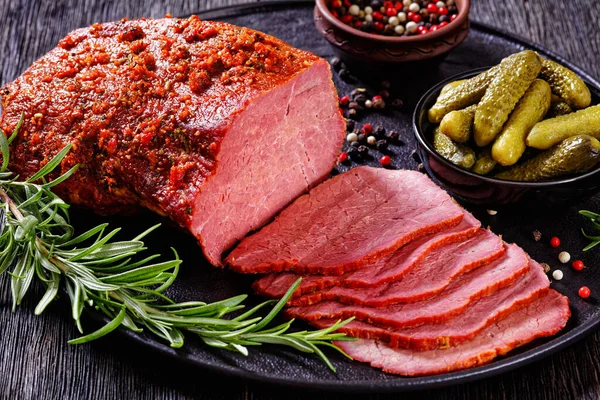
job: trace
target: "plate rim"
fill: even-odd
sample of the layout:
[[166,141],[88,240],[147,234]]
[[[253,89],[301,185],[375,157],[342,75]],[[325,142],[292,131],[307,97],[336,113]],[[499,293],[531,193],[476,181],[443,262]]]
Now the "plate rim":
[[[407,377],[388,374],[390,380],[370,382],[366,380],[329,380],[309,381],[305,379],[295,379],[267,373],[258,373],[222,363],[203,362],[185,353],[185,349],[177,350],[149,336],[137,334],[122,327],[118,328],[116,332],[130,340],[189,365],[209,371],[258,383],[264,383],[281,386],[289,386],[305,389],[342,392],[380,393],[389,392],[405,392],[441,388],[488,378],[523,367],[557,352],[575,343],[594,331],[600,324],[600,318],[590,320],[573,328],[566,333],[517,355],[495,361],[488,364],[454,372],[420,377]],[[248,3],[219,7],[208,10],[201,10],[192,14],[204,19],[216,19],[236,16],[247,13],[294,7],[301,8],[314,4],[314,0],[271,0],[258,3]],[[594,86],[600,89],[600,82],[587,72],[558,54],[526,39],[482,23],[470,20],[471,28],[512,42],[524,48],[532,49],[566,65]],[[96,312],[90,311],[92,318],[106,322],[105,318]]]

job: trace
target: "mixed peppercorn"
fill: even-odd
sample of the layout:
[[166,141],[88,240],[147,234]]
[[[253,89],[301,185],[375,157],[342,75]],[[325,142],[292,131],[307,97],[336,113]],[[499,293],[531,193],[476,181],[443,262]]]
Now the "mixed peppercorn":
[[[591,290],[587,286],[583,286],[578,290],[578,294],[581,298],[586,299],[591,296]],[[567,264],[571,259],[571,255],[566,251],[561,251],[558,256],[559,261],[563,264]],[[576,260],[571,263],[572,269],[576,271],[582,271],[585,267],[583,260]],[[555,269],[552,273],[552,277],[555,281],[559,281],[563,279],[564,275],[563,271],[559,269]],[[555,236],[550,239],[549,243],[551,247],[556,248],[560,247],[561,243],[560,239]],[[534,230],[532,233],[533,239],[536,241],[540,241],[542,235],[540,231]],[[542,264],[546,273],[550,272],[550,267],[546,264]]]
[[347,25],[365,32],[390,36],[402,36],[424,34],[435,31],[446,26],[457,18],[458,10],[454,0],[436,1],[420,0],[387,1],[375,0],[333,0],[328,4],[332,15]]

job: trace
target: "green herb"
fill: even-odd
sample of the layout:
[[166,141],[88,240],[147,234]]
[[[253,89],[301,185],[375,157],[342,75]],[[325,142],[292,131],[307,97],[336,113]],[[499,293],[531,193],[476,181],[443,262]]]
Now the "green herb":
[[[590,211],[584,210],[580,210],[579,213],[584,216],[590,219],[594,228],[600,230],[600,214],[594,213]],[[600,235],[596,236],[588,235],[582,228],[582,233],[584,237],[590,240],[590,243],[585,247],[584,247],[583,251],[587,251],[599,244],[600,244]]]
[[[52,181],[45,179],[61,162],[71,147],[66,147],[36,174],[22,183],[8,170],[9,145],[16,135],[17,127],[9,139],[0,129],[0,150],[4,158],[0,170],[0,273],[9,271],[14,309],[21,303],[35,277],[46,286],[46,292],[35,309],[37,316],[57,297],[62,284],[66,288],[74,321],[82,334],[81,316],[85,307],[93,307],[112,319],[99,330],[70,341],[71,344],[82,344],[101,337],[122,326],[139,333],[145,328],[178,349],[184,344],[184,332],[194,333],[208,345],[248,355],[248,346],[271,344],[287,346],[303,352],[317,354],[334,372],[335,369],[320,347],[331,347],[345,354],[331,343],[336,340],[352,340],[346,335],[334,332],[350,321],[338,322],[328,329],[294,332],[290,330],[293,320],[272,327],[268,326],[284,306],[300,284],[300,279],[293,284],[281,300],[264,302],[242,313],[247,294],[208,304],[197,301],[177,303],[165,295],[165,290],[171,286],[177,277],[181,261],[173,248],[174,260],[155,262],[160,255],[152,255],[141,260],[135,260],[134,256],[146,249],[142,239],[159,226],[155,226],[129,241],[112,241],[119,229],[106,232],[107,224],[100,225],[78,236],[69,221],[68,205],[51,191],[52,187],[67,179],[77,170],[77,166]],[[260,311],[274,304],[267,316],[260,316]]]

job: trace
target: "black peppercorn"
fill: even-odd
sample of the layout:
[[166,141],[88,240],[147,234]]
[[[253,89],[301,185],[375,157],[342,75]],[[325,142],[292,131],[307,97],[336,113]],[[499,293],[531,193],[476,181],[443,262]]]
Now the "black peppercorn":
[[377,141],[376,146],[377,150],[381,151],[382,152],[386,151],[388,147],[387,141],[384,139]]
[[449,22],[449,20],[448,16],[444,15],[443,15],[439,17],[439,21],[440,23],[443,22]]
[[386,130],[385,128],[381,126],[376,126],[373,132],[375,136],[379,138],[383,138],[385,136]]
[[350,83],[355,81],[355,79],[346,68],[341,68],[338,73],[339,77],[343,80]]
[[381,90],[383,91],[379,92],[379,96],[380,96],[385,99],[389,98],[390,94],[389,91],[385,90]]
[[347,120],[346,123],[347,132],[348,131],[352,131],[355,127],[355,121],[351,120]]
[[423,19],[427,19],[429,17],[430,13],[425,9],[421,9],[419,12],[419,13]]
[[340,58],[336,57],[335,57],[331,59],[331,64],[333,69],[337,72],[341,69],[342,65],[342,62]]
[[360,158],[360,154],[358,150],[358,148],[352,147],[346,152],[351,159],[356,160]]
[[397,131],[391,130],[386,134],[386,138],[391,141],[396,141],[398,140],[400,135],[399,134]]
[[360,145],[361,144],[357,141],[353,141],[355,142],[352,142],[350,146],[354,148],[358,148]]
[[393,99],[391,103],[391,107],[394,109],[401,109],[403,106],[403,101],[400,99]]
[[430,23],[435,24],[438,22],[438,15],[436,14],[430,14],[428,19]]
[[362,145],[358,147],[358,151],[361,157],[363,158],[367,157],[369,153],[368,148],[367,146]]
[[356,118],[358,111],[355,109],[350,109],[347,114],[347,118],[352,119]]
[[383,3],[383,1],[379,0],[372,0],[371,3],[371,7],[375,10],[377,10],[382,7]]
[[412,157],[415,162],[420,163],[421,163],[421,159],[420,156],[416,150],[413,150],[413,152],[411,154]]
[[358,134],[358,142],[360,143],[364,143],[366,142],[366,138],[367,138],[365,134]]
[[367,99],[367,98],[364,94],[360,94],[355,97],[354,102],[358,103],[359,105],[364,106],[365,102]]

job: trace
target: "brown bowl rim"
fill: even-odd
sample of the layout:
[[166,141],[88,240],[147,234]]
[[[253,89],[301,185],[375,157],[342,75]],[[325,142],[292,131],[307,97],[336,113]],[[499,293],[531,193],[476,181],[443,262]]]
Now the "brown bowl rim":
[[471,2],[470,0],[462,0],[464,3],[461,10],[459,10],[458,17],[446,26],[434,31],[423,35],[401,36],[395,37],[366,33],[354,28],[348,26],[335,17],[331,13],[326,4],[328,0],[316,0],[316,6],[321,14],[327,21],[350,35],[359,37],[363,39],[390,44],[394,44],[415,42],[416,43],[434,40],[443,37],[450,32],[467,21]]

